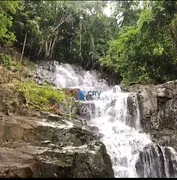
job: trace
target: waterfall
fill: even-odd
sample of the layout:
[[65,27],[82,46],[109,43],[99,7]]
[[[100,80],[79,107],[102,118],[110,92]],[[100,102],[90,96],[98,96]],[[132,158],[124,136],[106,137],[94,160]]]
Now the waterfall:
[[54,63],[53,68],[40,65],[37,70],[36,77],[39,77],[53,84],[58,88],[79,88],[85,91],[95,90],[96,91],[101,91],[100,99],[83,102],[83,107],[87,109],[83,114],[86,119],[88,126],[97,127],[102,141],[103,141],[106,146],[107,151],[111,158],[115,177],[177,177],[177,164],[176,153],[174,149],[169,147],[162,147],[153,143],[152,142],[148,134],[143,133],[140,122],[140,116],[138,99],[136,93],[123,92],[119,86],[109,87],[105,80],[99,78],[99,73],[95,71],[85,71],[79,67],[72,66],[68,64],[60,64]]
[[[107,94],[109,98],[104,100],[97,100],[93,101],[95,108],[94,114],[92,114],[91,118],[88,122],[90,126],[95,126],[99,128],[99,132],[103,135],[101,140],[103,141],[107,148],[108,153],[110,156],[112,161],[114,173],[115,173],[115,177],[138,177],[135,166],[140,151],[143,150],[144,146],[151,143],[150,138],[144,133],[139,133],[140,122],[139,111],[137,111],[135,117],[131,118],[131,114],[128,109],[128,98],[133,94],[129,93],[124,93],[119,91],[114,93],[110,90]],[[136,95],[132,97],[134,102],[132,106],[136,106],[136,110],[139,108],[138,103]]]
[[109,88],[107,82],[103,79],[99,79],[100,73],[96,71],[85,71],[80,67],[72,66],[68,64],[60,64],[56,62],[53,64],[47,64],[46,62],[43,64],[38,66],[35,77],[37,79],[39,79],[39,83],[43,83],[40,81],[44,81],[44,80],[54,85],[58,88],[79,88],[86,91],[93,90],[97,89],[98,91],[102,91],[110,89]]

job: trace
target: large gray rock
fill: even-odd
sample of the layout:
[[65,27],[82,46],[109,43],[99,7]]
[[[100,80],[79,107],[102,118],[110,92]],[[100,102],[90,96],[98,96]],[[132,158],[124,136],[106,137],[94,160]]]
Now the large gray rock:
[[98,140],[98,136],[94,134],[83,125],[80,119],[69,120],[61,116],[52,115],[48,113],[44,113],[37,116],[17,116],[13,115],[7,116],[0,114],[0,177],[13,178],[11,177],[24,178],[105,178],[114,177],[110,158],[103,143]]
[[145,132],[149,133],[150,134],[153,141],[158,143],[161,145],[174,147],[177,151],[177,135],[176,131],[177,125],[177,81],[172,81],[159,85],[134,85],[129,87],[128,90],[132,92],[136,92],[138,93],[138,97],[140,110],[140,114],[141,124]]

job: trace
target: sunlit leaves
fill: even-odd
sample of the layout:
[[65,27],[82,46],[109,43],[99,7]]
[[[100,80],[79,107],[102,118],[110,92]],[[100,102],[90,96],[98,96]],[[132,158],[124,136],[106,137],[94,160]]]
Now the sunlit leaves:
[[123,78],[124,83],[138,82],[145,83],[159,83],[176,78],[177,78],[177,52],[176,54],[177,46],[177,35],[176,31],[177,25],[175,10],[177,6],[175,7],[176,3],[172,2],[164,1],[150,1],[144,3],[137,24],[127,26],[123,26],[119,32],[118,38],[110,43],[109,49],[105,58],[100,59],[103,66],[110,67],[116,71],[120,72]]
[[12,16],[11,18],[10,14],[15,14],[17,9],[22,9],[21,2],[13,1],[0,1],[0,42],[4,44],[9,45],[13,43],[15,39],[15,36],[12,31],[11,33],[9,30],[12,25]]

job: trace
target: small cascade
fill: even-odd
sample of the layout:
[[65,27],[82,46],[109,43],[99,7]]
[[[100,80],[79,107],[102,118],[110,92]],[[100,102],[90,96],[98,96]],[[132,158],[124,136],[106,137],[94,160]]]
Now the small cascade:
[[173,148],[167,147],[161,147],[157,145],[153,144],[150,145],[144,148],[143,151],[140,152],[138,162],[137,160],[136,166],[137,172],[139,176],[140,177],[147,178],[151,177],[152,178],[173,178],[177,177],[177,162],[176,153]]
[[79,88],[83,90],[84,91],[88,91],[97,89],[97,91],[104,91],[109,89],[108,84],[105,79],[100,79],[100,73],[96,71],[86,71],[81,68],[82,67],[78,67],[68,64],[62,64],[64,63],[59,64],[58,62],[55,62],[50,64],[46,63],[38,66],[38,67],[35,74],[35,79],[38,79],[39,83],[41,83],[41,84],[45,81],[54,85],[55,87],[60,88]]
[[[138,109],[133,115],[128,108],[128,104],[136,109],[138,108],[137,99],[136,95],[129,93],[124,93],[119,91],[119,90],[113,93],[112,90],[106,93],[109,94],[110,99],[93,101],[95,108],[94,114],[92,114],[91,118],[88,122],[90,126],[95,126],[99,128],[99,131],[102,136],[102,140],[106,146],[107,150],[110,155],[112,160],[115,177],[138,177],[135,166],[140,151],[143,150],[144,146],[151,142],[148,136],[144,133],[139,133],[138,128],[140,127],[139,120],[139,113]],[[130,100],[131,97],[131,102]]]

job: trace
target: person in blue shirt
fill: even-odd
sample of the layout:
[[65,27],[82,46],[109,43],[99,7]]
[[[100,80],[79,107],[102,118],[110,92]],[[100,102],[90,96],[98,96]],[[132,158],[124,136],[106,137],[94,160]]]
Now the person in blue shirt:
[[78,94],[78,100],[82,101],[86,100],[85,99],[84,91],[83,91],[79,89]]

